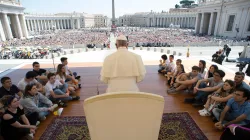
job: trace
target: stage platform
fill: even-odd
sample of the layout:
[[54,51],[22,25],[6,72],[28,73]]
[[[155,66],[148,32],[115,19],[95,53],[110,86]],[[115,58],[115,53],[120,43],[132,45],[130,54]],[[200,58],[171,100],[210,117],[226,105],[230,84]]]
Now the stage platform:
[[[163,96],[165,100],[165,104],[164,113],[177,112],[188,112],[208,138],[209,139],[219,139],[221,132],[215,129],[214,124],[210,117],[201,117],[198,112],[199,108],[194,108],[192,105],[184,103],[184,98],[193,96],[186,94],[178,93],[180,94],[170,95],[166,94],[165,77],[157,73],[158,67],[158,60],[145,60],[144,63],[146,67],[147,73],[145,79],[139,84],[140,91],[145,92],[157,94]],[[87,98],[97,95],[97,86],[100,93],[101,94],[105,93],[106,85],[100,82],[99,78],[102,62],[84,62],[80,63],[70,62],[69,66],[71,70],[78,73],[82,78],[81,79],[82,88],[76,92],[81,97],[80,101],[76,101],[68,103],[68,107],[65,108],[61,116],[84,116],[83,101]],[[17,84],[20,79],[24,77],[26,72],[33,69],[32,68],[31,64],[21,64],[18,69],[14,69],[9,73],[5,76],[9,76],[12,80],[13,84]],[[35,139],[39,139],[51,121],[55,117],[51,114],[45,121],[40,124],[35,135]],[[183,58],[183,63],[187,72],[191,71],[191,67],[198,64],[199,59],[189,58]],[[226,77],[223,79],[233,79],[234,75],[233,71],[222,66],[219,67],[226,72]],[[41,63],[41,68],[49,69],[53,68],[53,64],[46,62]],[[208,67],[212,64],[208,63],[206,67]]]

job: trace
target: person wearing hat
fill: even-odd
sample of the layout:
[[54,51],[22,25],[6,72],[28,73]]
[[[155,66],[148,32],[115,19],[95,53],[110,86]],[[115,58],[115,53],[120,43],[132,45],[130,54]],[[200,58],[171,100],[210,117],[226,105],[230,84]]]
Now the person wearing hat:
[[143,80],[146,73],[145,67],[143,63],[142,58],[138,55],[129,51],[128,50],[128,43],[127,38],[123,35],[121,35],[117,37],[116,44],[117,51],[114,53],[106,57],[103,63],[103,66],[101,72],[101,78],[100,80],[105,83],[109,85],[106,91],[107,93],[109,92],[130,91],[139,91],[138,86],[137,88],[137,83]]

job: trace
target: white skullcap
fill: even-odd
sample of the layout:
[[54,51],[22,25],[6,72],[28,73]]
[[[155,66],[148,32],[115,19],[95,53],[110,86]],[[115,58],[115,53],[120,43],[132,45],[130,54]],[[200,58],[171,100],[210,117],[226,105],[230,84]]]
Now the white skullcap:
[[117,38],[117,40],[120,40],[127,41],[127,40],[126,36],[122,35],[119,35]]

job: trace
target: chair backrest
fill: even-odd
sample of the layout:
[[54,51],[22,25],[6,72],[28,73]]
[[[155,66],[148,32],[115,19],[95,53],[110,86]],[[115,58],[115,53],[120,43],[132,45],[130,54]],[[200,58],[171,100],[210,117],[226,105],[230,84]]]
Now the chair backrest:
[[89,98],[84,101],[84,110],[86,117],[88,126],[90,133],[91,140],[157,140],[158,138],[164,107],[164,97],[157,95],[148,93],[136,92],[119,92],[114,93],[108,93]]

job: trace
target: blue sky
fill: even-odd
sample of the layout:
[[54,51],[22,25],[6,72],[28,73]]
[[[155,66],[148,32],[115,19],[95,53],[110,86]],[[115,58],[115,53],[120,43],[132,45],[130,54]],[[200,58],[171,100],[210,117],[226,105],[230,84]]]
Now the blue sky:
[[[26,9],[25,12],[36,13],[51,13],[68,12],[72,12],[74,11],[79,12],[83,12],[93,14],[101,14],[108,15],[110,18],[112,15],[112,0],[21,0],[22,4]],[[152,10],[154,11],[161,12],[162,10],[166,11],[170,8],[174,7],[177,2],[178,4],[180,0],[115,0],[116,10],[116,17],[120,16],[124,14],[128,14],[138,12],[148,12]]]

